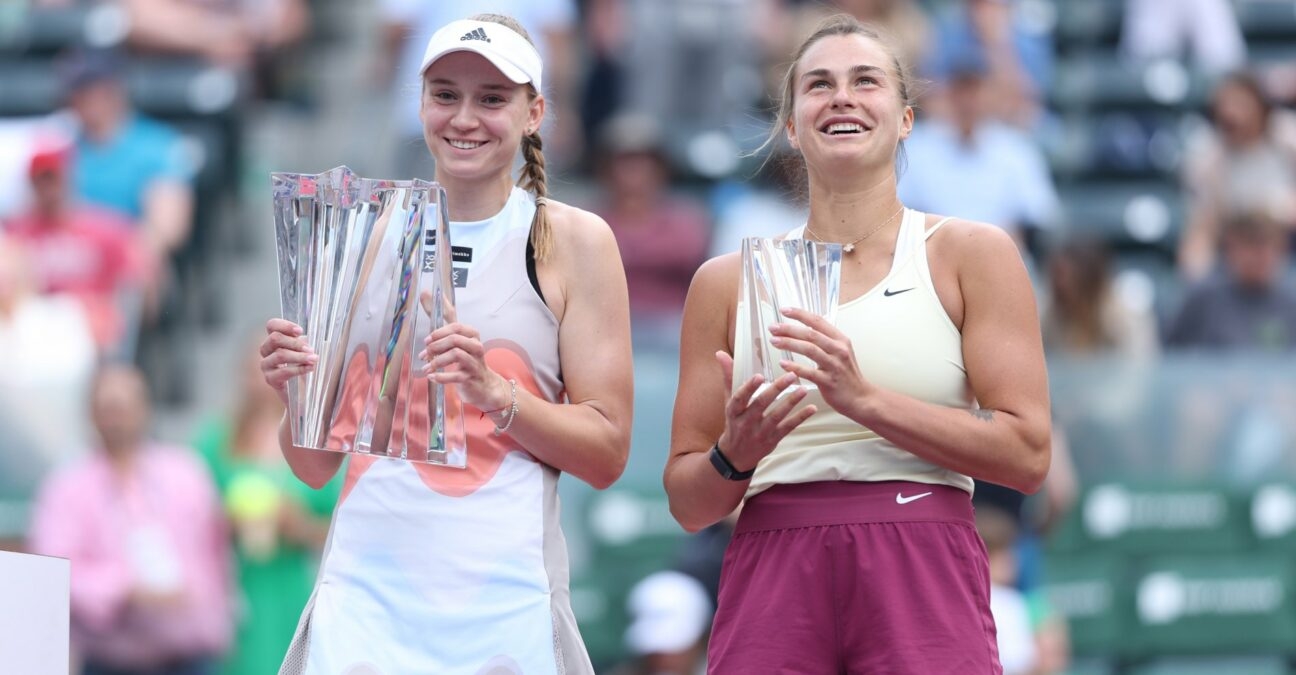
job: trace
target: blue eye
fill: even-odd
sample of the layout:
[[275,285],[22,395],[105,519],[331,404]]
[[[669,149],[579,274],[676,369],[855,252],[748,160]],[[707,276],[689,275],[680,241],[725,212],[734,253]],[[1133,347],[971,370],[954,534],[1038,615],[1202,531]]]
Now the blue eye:
[[437,102],[451,102],[456,100],[456,96],[451,92],[442,90],[434,92],[432,96]]

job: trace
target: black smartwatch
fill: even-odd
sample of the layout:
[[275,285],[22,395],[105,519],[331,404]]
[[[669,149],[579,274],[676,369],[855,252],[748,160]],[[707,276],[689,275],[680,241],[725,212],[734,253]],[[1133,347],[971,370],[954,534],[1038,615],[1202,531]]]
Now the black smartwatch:
[[750,479],[754,474],[754,468],[747,471],[738,471],[721,451],[717,443],[711,449],[709,455],[711,464],[723,478],[733,481],[741,481]]

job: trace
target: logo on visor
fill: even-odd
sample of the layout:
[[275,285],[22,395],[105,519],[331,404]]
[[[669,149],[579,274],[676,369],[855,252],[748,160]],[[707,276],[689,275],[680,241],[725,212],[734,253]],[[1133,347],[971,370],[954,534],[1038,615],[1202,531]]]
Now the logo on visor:
[[485,33],[483,28],[477,28],[461,37],[461,41],[476,40],[483,41],[487,43],[491,42],[490,38]]

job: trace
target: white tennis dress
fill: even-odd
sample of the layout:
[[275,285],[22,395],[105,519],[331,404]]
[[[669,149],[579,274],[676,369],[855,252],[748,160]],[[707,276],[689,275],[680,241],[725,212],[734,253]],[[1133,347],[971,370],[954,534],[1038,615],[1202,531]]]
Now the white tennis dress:
[[[342,496],[335,511],[316,586],[280,672],[284,675],[540,674],[593,673],[570,606],[567,550],[559,524],[558,471],[535,460],[507,435],[495,436],[490,418],[465,405],[464,417],[468,436],[468,469],[461,470],[360,455],[350,456]],[[516,188],[500,213],[486,221],[451,223],[459,319],[480,331],[490,367],[535,395],[557,403],[564,397],[558,358],[558,322],[533,287],[527,275],[527,241],[536,204],[527,192]]]

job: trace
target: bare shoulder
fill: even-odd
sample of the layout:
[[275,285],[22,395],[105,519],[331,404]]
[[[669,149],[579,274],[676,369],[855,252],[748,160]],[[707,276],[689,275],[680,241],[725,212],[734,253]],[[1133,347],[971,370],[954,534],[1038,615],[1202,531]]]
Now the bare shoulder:
[[583,254],[605,252],[610,247],[616,249],[616,242],[611,229],[603,218],[589,211],[567,204],[550,199],[545,206],[548,218],[558,245],[558,250],[569,251],[578,256]]
[[[1012,263],[1021,264],[1021,257],[1016,243],[1010,235],[1001,228],[987,223],[952,217],[932,237],[929,245],[941,259],[946,260],[960,270],[966,270]],[[927,224],[929,228],[944,218],[929,216]]]
[[736,295],[740,281],[741,261],[741,255],[735,251],[712,258],[703,263],[695,273],[691,284],[690,295],[697,293],[705,293],[707,297],[716,297],[725,298]]

